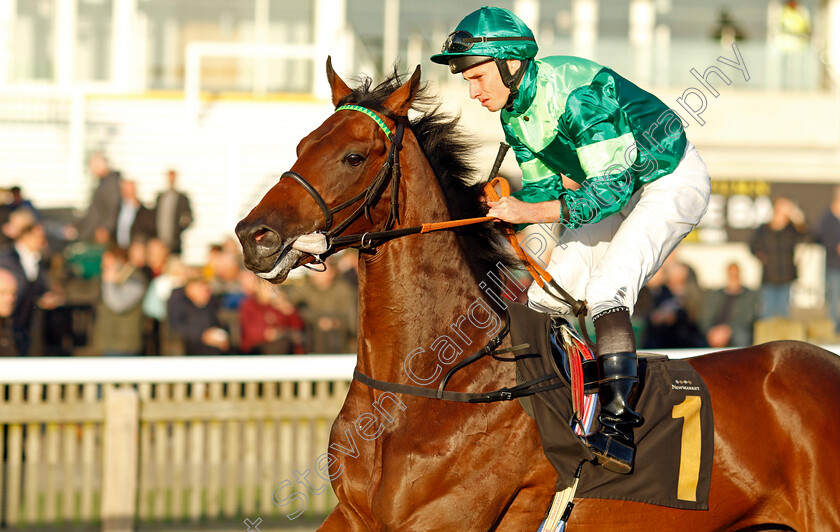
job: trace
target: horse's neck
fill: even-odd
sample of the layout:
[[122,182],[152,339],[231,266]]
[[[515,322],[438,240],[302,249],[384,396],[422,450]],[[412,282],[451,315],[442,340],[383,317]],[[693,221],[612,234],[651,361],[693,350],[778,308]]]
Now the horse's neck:
[[[455,234],[449,230],[437,233],[411,236],[393,241],[381,247],[375,256],[362,258],[360,265],[359,367],[373,377],[394,382],[419,383],[409,376],[406,361],[412,353],[410,367],[416,376],[427,377],[434,374],[441,365],[438,352],[445,361],[459,350],[465,356],[483,347],[493,335],[489,331],[497,332],[501,319],[495,316],[492,323],[488,322],[489,297],[482,292]],[[436,186],[410,190],[411,184],[406,183],[406,197],[421,208],[415,211],[408,209],[402,221],[405,226],[443,220],[448,215],[442,194]],[[485,328],[476,327],[476,321]]]
[[[470,304],[482,296],[476,281],[461,254],[460,248],[451,233],[416,237],[398,242],[393,242],[379,252],[381,256],[363,261],[360,279],[359,365],[376,378],[399,382],[409,382],[405,361],[410,354],[421,348],[421,354],[412,358],[411,367],[416,375],[426,376],[434,374],[437,356],[431,345],[442,335],[446,335],[464,350],[478,350],[481,339],[476,328],[461,316],[467,317]],[[458,332],[449,327],[454,324],[458,327]]]

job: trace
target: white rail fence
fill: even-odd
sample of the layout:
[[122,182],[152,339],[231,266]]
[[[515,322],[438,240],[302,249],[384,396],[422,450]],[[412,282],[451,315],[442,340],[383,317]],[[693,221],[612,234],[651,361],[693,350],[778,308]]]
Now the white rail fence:
[[[170,524],[174,526],[246,518],[285,523],[287,517],[324,515],[336,503],[333,492],[317,484],[317,459],[327,451],[330,426],[345,398],[355,363],[354,355],[106,358],[97,357],[0,359],[0,457],[0,522],[16,530],[64,530],[80,526],[99,527],[104,531],[129,531],[140,525]],[[709,349],[667,350],[672,359],[708,353]],[[308,499],[304,511],[299,494],[306,491]],[[301,476],[314,488],[303,490]],[[838,344],[825,348],[840,355]]]
[[[274,503],[292,495],[296,472],[312,471],[317,458],[327,450],[330,426],[344,400],[355,360],[353,356],[259,357],[124,358],[25,358],[0,360],[0,424],[5,435],[0,442],[2,460],[1,519],[9,527],[36,530],[101,524],[103,530],[133,530],[137,523],[197,522],[259,516],[265,520],[291,514]],[[310,495],[307,514],[325,514],[335,502],[331,489]]]

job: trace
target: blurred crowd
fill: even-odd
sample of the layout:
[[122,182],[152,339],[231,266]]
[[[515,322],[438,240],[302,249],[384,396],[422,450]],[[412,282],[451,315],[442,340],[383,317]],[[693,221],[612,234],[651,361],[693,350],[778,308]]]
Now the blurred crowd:
[[[7,189],[0,210],[0,355],[195,355],[343,353],[356,351],[358,291],[357,256],[351,249],[329,258],[325,272],[304,272],[278,287],[243,269],[239,244],[232,238],[211,246],[204,265],[187,265],[181,258],[183,233],[194,221],[188,195],[177,188],[177,172],[170,169],[153,205],[144,205],[138,198],[135,183],[110,166],[104,154],[93,153],[88,168],[98,181],[87,209],[78,219],[59,222],[44,215],[18,186]],[[641,349],[752,345],[756,320],[789,316],[791,287],[797,274],[793,251],[800,242],[817,242],[826,248],[826,305],[836,333],[840,333],[840,192],[838,186],[828,208],[810,228],[802,211],[789,198],[775,197],[773,219],[756,229],[749,247],[762,266],[762,283],[758,291],[744,287],[738,262],[727,265],[725,286],[716,290],[701,289],[695,271],[672,256],[641,292],[633,318]]]
[[816,225],[809,227],[804,213],[791,199],[781,196],[774,198],[772,219],[755,230],[749,243],[750,251],[762,265],[761,285],[756,292],[743,285],[740,266],[736,261],[727,265],[725,287],[715,290],[702,290],[695,271],[672,255],[642,291],[633,316],[640,331],[642,349],[653,349],[687,347],[727,347],[752,345],[755,326],[759,320],[786,319],[792,316],[791,290],[797,275],[795,250],[800,243],[817,243],[825,247],[826,309],[833,326],[835,338],[840,334],[840,215],[840,186],[834,188],[830,205],[818,216]]
[[632,319],[639,332],[641,349],[716,347],[747,346],[753,344],[753,326],[760,317],[758,293],[743,286],[741,279],[741,269],[738,263],[730,263],[727,268],[727,283],[725,287],[715,290],[705,290],[700,287],[695,271],[672,255],[642,290]]
[[239,245],[232,237],[209,248],[205,265],[186,265],[181,257],[183,233],[194,221],[188,195],[177,189],[177,171],[166,171],[166,182],[152,206],[139,201],[135,183],[111,167],[105,155],[96,152],[89,159],[89,171],[98,180],[87,209],[78,219],[59,221],[38,210],[35,202],[25,199],[20,186],[8,189],[0,210],[0,355],[103,355],[107,356],[343,353],[355,351],[358,281],[355,252],[347,252],[331,257],[326,271],[297,276],[278,288],[243,269]]

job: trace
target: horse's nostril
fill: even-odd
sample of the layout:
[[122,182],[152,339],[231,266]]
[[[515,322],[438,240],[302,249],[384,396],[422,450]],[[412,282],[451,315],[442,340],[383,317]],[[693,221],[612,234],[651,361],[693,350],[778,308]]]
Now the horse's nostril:
[[265,228],[261,228],[254,233],[253,236],[254,239],[257,244],[260,244],[265,237],[269,230]]
[[257,246],[265,248],[274,248],[278,246],[280,242],[280,237],[275,231],[265,226],[258,227],[250,234]]

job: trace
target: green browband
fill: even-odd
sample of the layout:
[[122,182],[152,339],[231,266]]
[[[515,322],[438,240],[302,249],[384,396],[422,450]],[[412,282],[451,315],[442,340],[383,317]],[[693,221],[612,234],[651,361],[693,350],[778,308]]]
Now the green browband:
[[343,110],[352,110],[361,112],[372,118],[385,133],[390,141],[393,137],[392,133],[381,117],[368,108],[356,105],[343,105],[335,109],[336,112]]

